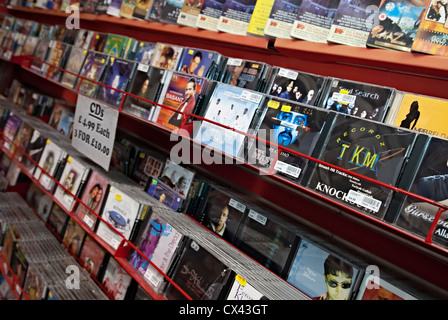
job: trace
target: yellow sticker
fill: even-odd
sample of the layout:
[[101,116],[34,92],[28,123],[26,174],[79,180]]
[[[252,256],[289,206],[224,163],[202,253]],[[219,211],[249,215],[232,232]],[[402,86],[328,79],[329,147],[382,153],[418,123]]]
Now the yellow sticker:
[[48,139],[47,138],[46,144],[50,144],[50,140]]
[[141,159],[142,157],[142,160],[145,156],[145,154],[144,153],[140,153],[139,155]]
[[194,50],[190,49],[188,54],[192,55],[194,52]]
[[68,163],[71,163],[71,157],[68,157],[67,160]]
[[122,199],[121,195],[117,194],[115,197],[116,200],[121,201]]
[[257,64],[252,64],[252,68],[259,68],[259,65]]
[[105,63],[105,59],[102,59],[102,64],[104,64]]
[[84,50],[84,55],[87,54],[87,50]]
[[144,45],[144,43],[142,41],[140,44],[140,47],[143,47]]
[[290,112],[291,110],[291,106],[287,105],[283,105],[281,108],[281,111],[286,112]]
[[[116,58],[112,57],[110,58],[112,63],[113,63],[115,59]],[[103,61],[103,63],[104,63],[104,62]]]
[[240,285],[244,287],[245,285],[246,287],[247,282],[244,278],[239,275],[236,275],[235,279],[239,282]]
[[278,109],[278,108],[280,105],[281,104],[277,101],[271,100],[267,103],[267,105],[269,108]]

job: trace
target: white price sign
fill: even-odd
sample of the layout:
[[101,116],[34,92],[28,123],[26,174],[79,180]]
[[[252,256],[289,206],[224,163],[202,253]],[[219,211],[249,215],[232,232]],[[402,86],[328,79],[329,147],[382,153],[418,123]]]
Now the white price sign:
[[119,111],[110,107],[105,104],[81,95],[78,95],[74,121],[74,129],[72,137],[72,146],[84,154],[107,171],[109,169],[110,162],[113,149],[117,124]]

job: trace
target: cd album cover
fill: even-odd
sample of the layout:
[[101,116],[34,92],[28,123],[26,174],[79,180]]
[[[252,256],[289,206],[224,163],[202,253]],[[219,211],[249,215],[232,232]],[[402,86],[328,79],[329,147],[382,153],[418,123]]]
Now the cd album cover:
[[92,40],[91,40],[89,49],[90,51],[103,52],[105,47],[108,36],[108,33],[97,32],[92,36]]
[[290,33],[296,17],[297,17],[302,0],[275,0],[265,27],[264,32],[265,35],[272,36],[277,38],[281,38],[290,39],[291,37]]
[[77,47],[72,47],[72,48],[68,57],[67,62],[64,69],[68,72],[62,71],[62,75],[60,81],[61,84],[70,88],[73,89],[78,78],[79,77],[75,76],[79,74],[85,59],[87,51]]
[[181,195],[185,197],[187,196],[189,190],[193,180],[195,172],[188,169],[167,159],[164,165],[164,167],[159,180],[168,186]]
[[269,65],[259,62],[240,59],[229,58],[220,77],[220,81],[231,85],[260,92],[262,92],[266,81],[267,75],[270,69]]
[[184,198],[162,182],[154,178],[149,180],[148,179],[149,185],[147,189],[147,193],[155,198],[160,202],[166,205],[176,211],[180,210],[183,204]]
[[179,72],[174,72],[171,77],[170,81],[166,84],[158,102],[161,105],[170,107],[175,109],[179,112],[157,106],[153,117],[152,121],[157,123],[171,130],[182,129],[188,131],[190,135],[192,131],[192,120],[180,113],[188,114],[193,113],[196,103],[206,83],[206,79],[191,75],[184,74]]
[[171,75],[171,71],[160,68],[138,65],[137,70],[128,89],[126,91],[135,96],[127,95],[122,110],[125,112],[133,115],[144,120],[151,120],[152,117],[155,110],[155,105],[150,102],[156,103],[158,96],[163,85]]
[[[324,110],[306,105],[272,97],[267,97],[264,102],[264,111],[259,128],[255,128],[255,134],[260,140],[249,137],[247,145],[247,155],[244,155],[245,162],[260,169],[264,174],[275,174],[281,178],[297,184],[301,181],[308,160],[289,151],[290,150],[309,156],[311,156],[320,137],[324,129],[324,125],[331,122],[329,113]],[[271,144],[264,143],[265,140]],[[283,148],[279,153],[279,148]]]
[[[448,169],[447,154],[448,140],[432,136],[425,150],[415,150],[416,157],[421,155],[422,159],[416,170],[407,169],[403,174],[411,180],[409,191],[413,193],[447,206],[448,195],[446,193],[446,183],[448,180]],[[408,196],[401,204],[398,210],[398,216],[395,222],[396,225],[422,237],[426,237],[429,232],[439,207],[430,204],[415,198]],[[448,247],[448,215],[446,211],[442,213],[432,234],[432,238],[435,243]],[[408,189],[405,185],[402,189]]]
[[217,26],[217,30],[224,32],[241,35],[246,35],[247,30],[256,4],[256,0],[246,0],[242,1],[230,0],[226,0]]
[[151,64],[152,59],[156,45],[156,43],[140,41],[137,47],[135,55],[133,60],[137,62],[142,64],[149,65]]
[[447,23],[447,2],[437,0],[433,0],[429,2],[424,14],[424,18],[421,21],[411,48],[414,51],[437,55],[444,56],[448,56],[448,49],[445,44],[448,36]]
[[356,299],[359,300],[418,300],[417,298],[380,277],[379,279],[379,283],[374,286],[372,284],[371,275],[366,274],[363,279]]
[[377,121],[383,122],[394,97],[395,89],[366,83],[357,82],[341,79],[333,78],[330,81],[322,100],[322,107],[328,110],[331,110],[350,115]]
[[74,47],[76,47],[84,50],[88,50],[91,43],[93,37],[95,33],[94,32],[94,31],[80,29],[78,33],[74,42]]
[[50,228],[61,238],[63,238],[67,222],[69,218],[68,214],[55,203],[54,203],[49,216],[47,222]]
[[29,156],[22,155],[24,156],[19,157],[19,161],[23,166],[28,173],[33,174],[36,166],[34,163],[39,163],[42,153],[46,145],[46,141],[47,141],[46,137],[42,136],[39,130],[34,129],[33,133],[29,142],[25,150],[25,154]]
[[339,4],[330,29],[327,39],[327,41],[357,47],[366,47],[366,43],[371,30],[375,22],[375,11],[371,8],[378,8],[383,0],[362,0],[358,1],[346,0],[340,0]]
[[37,212],[44,221],[47,221],[53,204],[52,198],[45,193],[39,186],[32,182],[26,194],[25,200],[29,203],[30,207],[35,208]]
[[179,25],[183,25],[191,27],[196,28],[196,23],[197,19],[202,7],[204,0],[185,0],[178,16],[177,22]]
[[31,61],[30,69],[40,74],[43,70],[44,62],[46,58],[47,52],[48,50],[49,52],[50,45],[50,41],[46,40],[41,40],[37,45],[35,50],[34,53],[34,58],[32,62]]
[[373,47],[391,49],[410,52],[425,9],[429,2],[429,0],[407,0],[403,1],[391,0],[387,0],[382,3],[379,12],[379,24],[372,28],[366,43],[368,47]]
[[[181,288],[194,300],[218,300],[222,290],[228,280],[231,270],[222,262],[193,240],[189,240],[177,266],[175,273],[171,279]],[[170,285],[166,293],[168,299],[184,300],[187,298],[174,287]]]
[[245,204],[229,195],[217,188],[213,188],[208,195],[205,206],[199,221],[205,226],[228,242],[234,244],[235,244],[238,239],[238,230],[247,213],[246,211],[247,207]]
[[104,53],[113,57],[122,58],[126,59],[131,47],[132,43],[133,43],[133,39],[126,36],[124,36],[113,34],[108,34],[103,52]]
[[13,154],[17,148],[17,151],[16,158],[18,157],[25,151],[32,136],[34,129],[30,124],[25,121],[22,121],[13,140],[13,143],[9,149],[12,154]]
[[[416,133],[376,122],[338,114],[319,159],[325,162],[361,175],[393,186],[397,184],[399,176],[413,146],[416,137]],[[392,190],[354,176],[322,164],[308,167],[312,175],[308,187],[312,190],[342,202],[345,206],[349,206],[373,215],[381,219],[389,206]]]
[[[100,210],[106,194],[109,182],[107,178],[97,171],[93,170],[90,175],[81,197],[80,196],[81,203],[79,203],[75,211],[75,215],[80,218],[80,220],[92,230],[93,230],[96,224],[98,217],[93,213],[100,214]],[[89,210],[90,208],[94,213]]]
[[70,218],[68,222],[62,242],[69,252],[69,253],[73,255],[78,256],[80,251],[83,240],[86,234],[83,228],[79,225],[72,219]]
[[196,27],[213,31],[218,31],[218,23],[224,7],[225,0],[204,0],[199,14],[198,15],[196,23]]
[[101,220],[95,233],[113,248],[117,249],[123,238],[129,239],[135,222],[140,212],[140,204],[129,195],[121,191],[114,186],[110,186],[108,194],[102,212],[101,217],[117,230],[121,235],[121,236],[114,231],[103,222]]
[[74,109],[59,103],[55,103],[49,122],[50,126],[67,137],[71,137],[73,129],[74,113]]
[[296,243],[300,240],[294,228],[290,226],[289,222],[279,218],[275,214],[261,209],[248,204],[247,217],[241,226],[239,231],[238,240],[236,247],[282,278],[286,272],[286,266],[289,258],[296,248]]
[[106,252],[104,248],[97,244],[95,240],[91,236],[87,234],[84,240],[81,251],[79,255],[80,260],[87,271],[96,278],[105,258]]
[[142,0],[140,1],[136,1],[136,2],[133,14],[133,18],[144,20],[147,14],[148,14],[149,8],[152,2],[151,0]]
[[107,294],[115,300],[124,300],[125,296],[130,284],[131,284],[132,278],[124,268],[114,259],[110,258],[107,265],[102,281],[102,283],[104,286]]
[[325,84],[326,78],[322,76],[277,67],[273,73],[272,78],[265,92],[270,95],[284,99],[311,105],[317,105]]
[[44,65],[44,71],[47,77],[48,78],[54,81],[59,81],[61,74],[61,70],[55,67],[65,68],[66,56],[69,54],[71,47],[69,44],[62,42],[53,42],[50,47],[51,47],[47,56],[46,62],[49,63]]
[[46,145],[41,156],[39,163],[39,167],[37,167],[34,173],[34,177],[39,180],[40,184],[47,190],[52,190],[55,183],[55,181],[50,177],[54,177],[60,161],[64,160],[67,154],[57,145],[53,142],[47,139]]
[[104,102],[113,107],[118,108],[122,102],[123,93],[117,90],[125,91],[130,80],[133,75],[135,63],[127,60],[115,58],[111,58],[108,67],[106,68],[104,76],[101,82],[107,86],[99,86],[96,95],[96,99],[100,100]]
[[183,48],[182,46],[173,45],[169,44],[161,43],[157,43],[154,52],[153,57],[151,61],[151,66],[153,66],[170,70],[175,70],[181,55]]
[[78,192],[82,182],[86,179],[86,175],[87,175],[90,169],[88,168],[81,162],[72,157],[68,157],[65,164],[61,177],[59,181],[61,185],[57,186],[55,191],[54,196],[66,210],[71,211],[75,202],[74,196],[78,197]]
[[217,65],[219,64],[220,56],[217,52],[210,51],[191,48],[184,48],[181,58],[180,58],[177,70],[184,73],[198,76],[200,77],[213,78],[214,74],[217,70]]
[[306,294],[314,300],[349,300],[353,299],[352,295],[355,290],[354,286],[357,278],[360,273],[358,269],[343,258],[326,251],[315,245],[303,239],[300,244],[287,278],[287,281]]
[[165,162],[164,157],[157,155],[152,152],[148,151],[141,151],[138,155],[131,178],[135,181],[141,186],[146,187],[150,178],[158,179],[162,171]]
[[22,119],[18,116],[12,113],[10,113],[10,114],[3,129],[3,135],[8,139],[3,142],[3,146],[8,150],[11,150],[12,146],[12,141],[14,141],[14,139],[22,123]]
[[295,38],[314,42],[325,43],[327,42],[327,38],[337,10],[340,0],[323,0],[319,1],[303,0],[299,9],[297,16],[291,29],[290,35]]
[[445,139],[448,139],[448,131],[445,126],[446,120],[444,116],[448,109],[448,100],[440,98],[422,95],[406,92],[400,92],[394,100],[390,111],[386,119],[386,123],[392,125],[417,131],[417,132]]
[[165,2],[160,16],[159,21],[165,23],[173,24],[177,25],[177,21],[184,2],[184,0],[165,0]]
[[[213,92],[203,117],[225,126],[230,127],[242,132],[247,132],[254,116],[256,112],[260,107],[263,100],[263,95],[259,93],[241,88],[221,83],[218,83]],[[232,157],[237,157],[245,138],[244,134],[214,124],[204,120],[195,134],[194,140],[210,148],[226,154]]]
[[[155,212],[153,212],[150,219],[144,231],[138,240],[137,247],[141,253],[163,272],[167,274],[177,253],[177,249],[183,239],[183,235],[173,227]],[[155,292],[159,293],[163,288],[166,281],[163,275],[158,272],[145,258],[135,251],[131,256],[129,262],[148,283]]]
[[79,80],[79,94],[81,94],[89,97],[93,97],[97,88],[98,84],[88,80],[92,80],[96,82],[100,82],[103,72],[107,64],[108,60],[108,55],[96,52],[90,51],[87,55],[84,63],[82,68],[80,72],[80,76],[87,78]]
[[225,300],[265,300],[266,297],[260,292],[252,286],[244,279],[238,275],[236,275],[233,281],[232,286]]

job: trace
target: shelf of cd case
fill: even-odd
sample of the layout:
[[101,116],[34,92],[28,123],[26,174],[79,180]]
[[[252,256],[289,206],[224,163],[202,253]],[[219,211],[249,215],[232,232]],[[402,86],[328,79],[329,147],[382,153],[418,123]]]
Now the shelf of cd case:
[[[347,206],[343,203],[321,195],[288,180],[273,174],[274,168],[279,156],[283,151],[294,156],[303,158],[316,164],[331,168],[386,189],[417,199],[440,208],[428,233],[425,238],[415,237],[427,244],[432,245],[432,233],[441,215],[448,207],[431,200],[382,182],[339,167],[323,161],[276,144],[275,147],[278,151],[269,172],[263,172],[264,174],[300,190],[313,193],[315,196],[353,213],[362,216],[369,221],[373,223],[379,223],[388,228],[396,231],[407,237],[412,237],[414,236],[388,223],[381,222],[378,218],[355,209],[351,206]],[[261,141],[270,147],[272,143],[270,141],[261,139],[246,132],[240,131],[209,119],[193,114],[187,114],[179,111],[175,108],[157,103],[132,94],[122,90],[114,89],[122,94],[118,109],[122,113],[141,122],[147,123],[168,133],[172,132],[169,128],[153,121],[146,121],[122,110],[123,104],[127,96],[130,96],[166,110],[176,112],[186,118],[191,117],[201,122],[206,122],[210,124],[221,128],[230,132],[234,132],[247,138],[257,141]],[[12,61],[15,61],[25,69],[38,76],[44,78],[57,86],[64,87],[64,90],[71,92],[70,101],[76,103],[80,85],[78,84],[76,89],[71,89],[60,84],[48,78],[48,72],[43,75],[27,68],[32,63],[28,60],[37,60],[42,63],[71,74],[79,78],[110,89],[113,88],[101,82],[96,81],[51,65],[47,62],[39,60],[31,56],[26,57],[12,57]],[[225,157],[233,157],[232,161],[243,161],[239,158],[216,150],[215,151]],[[180,134],[185,138],[189,139],[191,143],[198,144],[198,141],[188,138],[181,131],[176,134]],[[263,170],[245,162],[246,166],[261,172]],[[439,249],[446,251],[444,247]],[[208,147],[199,143],[203,147]]]
[[[82,203],[80,199],[68,190],[56,179],[49,174],[42,168],[22,150],[17,146],[12,154],[5,148],[3,142],[0,150],[5,154],[20,168],[21,172],[25,173],[32,182],[39,186],[40,177],[44,175],[49,179],[53,181],[55,185],[62,188],[75,199],[71,210],[66,209],[64,205],[49,191],[42,187],[43,192],[47,195],[72,219],[86,231],[93,239],[110,253],[117,261],[139,284],[154,300],[166,300],[166,297],[160,294],[156,294],[153,290],[135,269],[129,263],[127,259],[131,249],[138,253],[176,289],[189,300],[192,300],[187,294],[150,260],[133,244],[120,233],[108,222],[102,217],[92,210],[86,205]],[[91,229],[85,226],[84,222],[80,218],[73,213],[77,203],[84,206],[93,215],[99,220],[106,225],[119,236],[123,238],[116,249],[113,248],[100,237]],[[22,156],[26,156],[36,167],[41,168],[39,178],[36,178],[25,169],[21,163],[17,161],[16,155],[19,151]],[[2,134],[2,139],[10,144],[15,145],[15,143]]]
[[16,299],[18,300],[22,299],[23,300],[27,300],[29,299],[27,295],[19,284],[19,282],[16,276],[7,262],[6,262],[4,257],[1,251],[0,252],[0,274],[2,274],[5,280],[9,286],[11,291]]
[[[157,41],[162,41],[166,42],[168,38],[184,38],[185,43],[191,42],[200,43],[209,45],[213,44],[224,48],[227,47],[231,50],[239,50],[243,47],[247,49],[258,50],[268,50],[270,40],[266,38],[236,35],[222,32],[218,32],[202,29],[197,29],[180,25],[168,24],[157,22],[151,22],[144,20],[128,19],[107,15],[84,13],[79,13],[80,21],[80,25],[84,28],[100,31],[106,30],[110,33],[120,34],[130,32],[144,37],[150,32],[152,37],[159,38]],[[44,19],[53,24],[64,24],[69,14],[62,11],[41,9],[37,8],[17,7],[8,6],[8,10],[14,14],[35,19],[37,14],[40,19]]]
[[[429,231],[424,238],[416,236],[404,230],[354,208],[340,201],[337,201],[320,194],[282,178],[269,172],[265,173],[269,177],[293,188],[293,189],[304,193],[342,210],[348,212],[354,217],[359,218],[371,225],[393,233],[402,239],[410,240],[413,245],[418,244],[416,245],[425,250],[429,248],[430,252],[436,252],[436,254],[446,254],[446,249],[433,243],[432,236],[435,227],[439,218],[446,208],[445,206],[430,200],[392,186],[349,171],[290,149],[283,147],[274,146],[280,151],[285,151],[292,155],[311,161],[315,163],[350,175],[354,177],[374,184],[382,188],[408,196],[412,197],[440,208]],[[121,108],[126,97],[132,94],[118,89],[123,95],[119,109],[121,113],[131,120],[131,124],[127,123],[125,127],[138,130],[134,124],[137,123],[142,123],[143,130],[149,125],[157,128],[166,133],[171,133],[171,131],[165,127],[156,123],[143,120],[131,114],[124,112]],[[192,114],[187,115],[200,120],[240,134],[252,139],[259,139],[256,137],[252,136],[245,132],[240,132],[232,128],[227,127],[208,119]],[[183,114],[173,108],[134,96],[134,97],[163,108]],[[77,94],[77,89],[66,89],[72,93],[72,102],[76,102]],[[251,170],[260,171],[260,169],[249,164],[245,163],[245,166]],[[26,59],[17,59],[17,61],[23,61],[23,65],[27,65]],[[86,79],[99,85],[109,87],[101,83]],[[222,156],[232,158],[232,156],[221,152]],[[189,139],[193,146],[199,142]],[[39,77],[46,78],[46,75],[35,74]],[[360,200],[355,198],[360,196],[355,194],[354,202]],[[274,164],[278,159],[279,152],[274,160]],[[128,121],[120,117],[119,121]],[[207,148],[205,145],[199,144],[202,148]],[[61,86],[58,82],[54,84]],[[238,160],[234,156],[233,160]],[[220,152],[215,150],[216,154]],[[271,143],[267,140],[267,144]],[[53,83],[53,80],[48,80]]]

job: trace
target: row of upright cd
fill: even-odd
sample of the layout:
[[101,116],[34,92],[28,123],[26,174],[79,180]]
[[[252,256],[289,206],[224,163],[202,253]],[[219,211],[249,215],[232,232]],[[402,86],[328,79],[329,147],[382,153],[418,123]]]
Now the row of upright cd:
[[[182,299],[183,295],[154,266],[162,271],[193,299],[242,298],[271,299],[372,299],[378,291],[387,291],[393,299],[412,299],[421,297],[406,286],[383,272],[381,285],[371,287],[368,283],[367,263],[351,257],[345,251],[315,237],[304,228],[254,204],[250,197],[243,197],[231,188],[220,186],[202,177],[193,178],[188,170],[180,168],[167,161],[158,178],[150,177],[144,192],[139,184],[113,172],[105,173],[85,160],[89,174],[69,174],[80,170],[75,164],[84,158],[62,142],[63,136],[58,132],[51,133],[50,127],[27,115],[17,107],[8,105],[9,114],[4,131],[5,137],[10,137],[14,144],[4,142],[3,148],[10,151],[12,146],[19,145],[20,128],[13,137],[7,121],[17,115],[25,122],[33,122],[33,130],[46,137],[40,157],[34,161],[39,164],[30,174],[39,186],[32,184],[27,194],[27,199],[75,255],[82,255],[83,249],[91,246],[92,236],[116,250],[120,245],[121,239],[125,238],[134,244],[126,260],[138,273],[154,293],[165,295],[169,299]],[[84,261],[90,272],[96,266],[103,266],[103,272],[96,269],[96,275],[103,273],[105,286],[113,286],[125,283],[125,288],[132,288],[132,277],[124,271],[114,259],[110,258],[105,271],[104,255],[91,253]],[[333,257],[328,261],[341,259],[351,266],[350,270],[343,271],[347,282],[344,293],[337,297],[326,293],[325,277],[321,269],[329,255]],[[55,152],[54,141],[63,146],[62,159],[54,154],[60,165],[53,177],[60,183],[49,184],[45,177],[48,154],[45,149]],[[37,155],[26,145],[24,149],[16,150],[14,164],[25,170],[24,155]],[[185,194],[181,205],[173,210],[172,202],[167,202],[166,190]],[[49,201],[37,191],[46,190],[54,195]],[[62,186],[71,192],[59,195],[56,191]],[[114,298],[121,299],[126,297],[126,292],[122,290]],[[101,183],[100,174],[107,179],[104,188],[100,188]],[[72,193],[82,201],[75,207]],[[191,281],[192,274],[201,276],[201,281]],[[163,187],[156,192],[150,187],[154,185]],[[182,183],[176,186],[176,177],[181,178]],[[75,218],[83,228],[76,227]],[[318,261],[315,260],[316,252],[320,252]],[[293,289],[285,280],[299,289]],[[69,217],[65,212],[71,212],[73,217]],[[316,251],[308,256],[307,251]],[[205,227],[212,232],[205,232]]]

